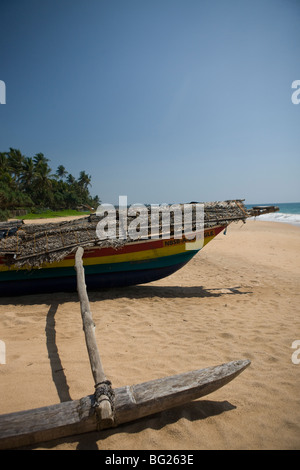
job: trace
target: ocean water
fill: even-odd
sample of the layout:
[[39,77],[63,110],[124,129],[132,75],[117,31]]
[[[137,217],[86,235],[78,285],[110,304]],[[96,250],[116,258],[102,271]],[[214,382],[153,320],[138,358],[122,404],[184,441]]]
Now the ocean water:
[[254,204],[246,204],[246,208],[250,208],[254,206],[263,206],[274,205],[279,207],[279,211],[274,213],[267,214],[256,217],[256,220],[260,220],[276,222],[287,223],[298,226],[300,227],[300,202],[296,203],[276,203]]

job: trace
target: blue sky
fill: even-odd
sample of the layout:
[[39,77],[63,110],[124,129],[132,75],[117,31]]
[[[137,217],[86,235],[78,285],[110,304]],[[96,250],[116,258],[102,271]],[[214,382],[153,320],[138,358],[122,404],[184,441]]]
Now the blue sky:
[[300,202],[300,106],[292,103],[292,82],[300,79],[299,45],[300,41],[300,0],[60,0],[0,0],[0,79],[6,83],[6,105],[0,105],[0,152],[17,147],[28,157],[42,151],[49,160],[54,173],[60,163],[77,178],[82,169],[92,176],[92,195],[98,194],[103,203],[118,203],[118,195],[128,195],[128,204],[203,201],[245,198],[247,203]]

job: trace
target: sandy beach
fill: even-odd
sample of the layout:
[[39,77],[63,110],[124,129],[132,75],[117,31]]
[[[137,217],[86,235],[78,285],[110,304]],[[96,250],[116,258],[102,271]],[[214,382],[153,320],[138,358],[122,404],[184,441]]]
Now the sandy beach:
[[[292,343],[300,338],[299,293],[300,281],[300,228],[288,224],[250,220],[245,224],[240,222],[229,226],[226,235],[220,234],[181,270],[167,278],[145,285],[88,293],[96,329],[97,341],[106,374],[115,387],[134,384],[195,369],[205,368],[238,359],[251,359],[251,364],[240,376],[213,394],[183,406],[114,429],[71,437],[35,445],[33,449],[165,450],[240,449],[300,449],[300,365],[292,362]],[[85,343],[77,294],[51,294],[0,299],[0,339],[6,343],[6,364],[0,365],[0,414],[40,407],[83,397],[93,392],[93,380]]]

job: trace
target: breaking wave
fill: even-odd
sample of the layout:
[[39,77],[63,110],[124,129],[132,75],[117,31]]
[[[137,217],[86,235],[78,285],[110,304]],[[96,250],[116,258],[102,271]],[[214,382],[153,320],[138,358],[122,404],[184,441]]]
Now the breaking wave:
[[277,213],[273,213],[262,215],[254,218],[257,220],[266,221],[277,222],[288,223],[294,225],[296,225],[300,227],[300,214],[292,214],[288,213],[276,212]]

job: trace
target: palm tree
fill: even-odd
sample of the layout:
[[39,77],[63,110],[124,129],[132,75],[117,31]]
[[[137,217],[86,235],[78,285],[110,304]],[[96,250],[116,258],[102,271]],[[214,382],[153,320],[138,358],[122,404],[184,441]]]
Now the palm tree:
[[31,157],[25,157],[19,149],[10,148],[8,152],[0,152],[0,210],[9,210],[18,207],[26,207],[35,206],[57,208],[73,207],[80,204],[86,204],[95,206],[100,201],[97,196],[92,198],[89,192],[89,187],[91,184],[91,176],[84,171],[81,171],[77,180],[72,174],[68,173],[63,165],[58,165],[55,175],[51,175],[52,171],[48,163],[49,159],[45,157],[43,153],[38,153]]
[[51,180],[49,179],[51,171],[51,169],[48,165],[48,164],[40,161],[36,169],[36,179],[41,183],[43,187],[51,187]]
[[72,174],[69,173],[67,178],[67,182],[71,185],[75,183],[76,179],[75,178]]
[[9,168],[7,154],[4,152],[0,152],[0,173],[3,174],[4,174],[9,171]]
[[98,195],[96,195],[93,199],[93,204],[96,208],[97,207],[100,205],[101,201]]
[[48,163],[49,159],[45,157],[43,153],[37,153],[33,158],[33,160],[36,168],[40,163],[46,163],[44,164]]
[[63,165],[59,165],[57,169],[56,174],[59,178],[63,179],[68,173]]
[[23,165],[25,158],[22,154],[19,149],[10,148],[9,152],[7,154],[8,167],[16,183],[18,184],[20,179]]
[[37,203],[40,205],[48,205],[51,200],[53,195],[50,190],[52,183],[50,179],[51,168],[48,166],[47,162],[39,161],[39,162],[35,169],[35,179],[34,184],[35,188],[35,192],[37,199]]
[[23,187],[24,187],[25,191],[28,191],[33,183],[34,177],[36,173],[34,162],[32,157],[26,157],[23,163],[21,181]]
[[91,184],[91,176],[84,172],[86,171],[81,171],[79,176],[78,181],[79,185],[84,189],[87,190],[89,184],[90,186]]

